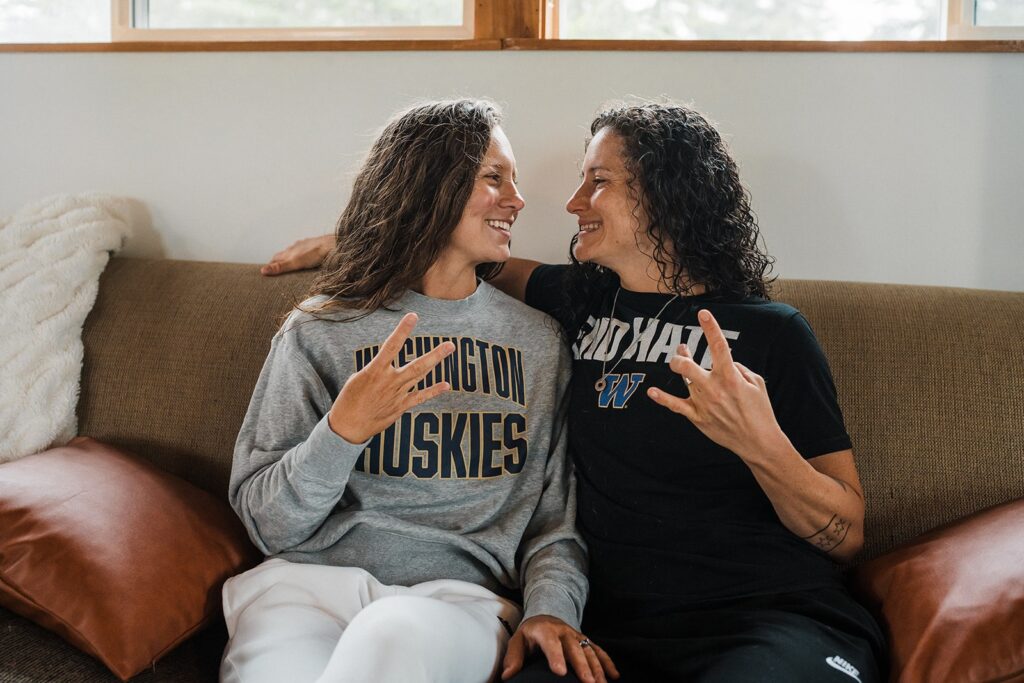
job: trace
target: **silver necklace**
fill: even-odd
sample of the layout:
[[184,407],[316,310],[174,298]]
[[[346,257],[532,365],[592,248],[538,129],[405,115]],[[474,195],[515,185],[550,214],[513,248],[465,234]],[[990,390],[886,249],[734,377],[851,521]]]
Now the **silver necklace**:
[[[607,385],[606,376],[614,371],[622,361],[625,354],[622,355],[610,369],[607,369],[607,357],[602,362],[602,368],[601,375],[594,386],[597,392],[602,392]],[[656,324],[660,322],[660,317],[671,303],[679,297],[679,293],[676,293],[673,297],[666,302],[655,316],[652,324]],[[621,286],[619,286],[613,299],[613,304],[610,319],[615,321],[615,313],[618,297],[621,290]]]

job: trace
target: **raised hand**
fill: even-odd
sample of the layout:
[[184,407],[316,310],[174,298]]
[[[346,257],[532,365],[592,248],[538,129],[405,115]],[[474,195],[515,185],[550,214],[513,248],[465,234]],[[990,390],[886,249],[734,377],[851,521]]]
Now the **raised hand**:
[[371,361],[362,369],[349,377],[333,404],[328,416],[329,425],[333,431],[351,443],[362,443],[390,426],[405,412],[418,405],[447,391],[451,387],[446,381],[416,391],[416,385],[456,348],[451,342],[445,342],[428,353],[399,368],[394,367],[394,362],[418,320],[416,313],[408,313],[402,319]]
[[547,659],[550,670],[561,677],[568,672],[567,660],[581,683],[606,683],[607,677],[618,679],[620,675],[610,657],[598,646],[563,621],[551,616],[539,615],[522,622],[509,641],[502,667],[501,679],[507,680],[520,671],[528,653],[540,648]]
[[700,310],[698,319],[707,339],[712,360],[712,371],[706,371],[693,360],[686,345],[680,345],[670,361],[670,368],[686,380],[691,396],[685,400],[656,388],[648,388],[648,396],[657,403],[687,418],[710,439],[735,453],[745,460],[756,457],[781,439],[785,439],[775,417],[763,378],[732,359],[730,347],[717,322],[708,310]]
[[300,239],[283,250],[276,253],[267,264],[262,267],[260,272],[264,275],[277,275],[293,271],[318,267],[334,246],[335,236],[331,234],[310,238]]

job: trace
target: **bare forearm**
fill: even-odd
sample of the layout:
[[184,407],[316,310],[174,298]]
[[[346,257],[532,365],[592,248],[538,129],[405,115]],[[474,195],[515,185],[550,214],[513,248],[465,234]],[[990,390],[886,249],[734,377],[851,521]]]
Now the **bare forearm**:
[[500,273],[488,282],[506,294],[520,301],[525,301],[527,284],[534,269],[542,264],[540,262],[527,259],[522,259],[512,257],[505,263]]
[[656,387],[648,388],[648,397],[687,418],[708,438],[733,452],[745,462],[768,497],[782,523],[793,533],[840,560],[851,558],[862,546],[864,507],[852,451],[847,449],[805,460],[794,447],[777,422],[764,378],[732,359],[729,344],[711,312],[705,309],[698,312],[698,319],[708,341],[708,349],[712,356],[712,370],[705,370],[694,361],[687,346],[682,344],[670,361],[671,368],[685,379],[689,387],[689,399],[673,396]]
[[744,459],[771,502],[781,521],[791,532],[840,561],[851,559],[862,548],[864,536],[864,503],[861,493],[853,484],[819,471],[800,455],[788,440],[784,437],[767,451],[761,457]]
[[268,263],[261,268],[261,274],[266,275],[277,275],[293,271],[319,267],[334,247],[335,239],[334,234],[327,234],[321,236],[301,239],[274,255]]

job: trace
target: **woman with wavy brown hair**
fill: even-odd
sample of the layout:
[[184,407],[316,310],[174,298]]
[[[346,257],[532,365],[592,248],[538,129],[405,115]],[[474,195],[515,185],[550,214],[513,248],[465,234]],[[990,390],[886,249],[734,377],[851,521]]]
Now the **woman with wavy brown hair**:
[[332,249],[306,300],[292,312],[274,338],[236,443],[229,488],[230,501],[266,561],[225,583],[223,598],[229,641],[221,667],[221,680],[428,683],[484,683],[494,676],[509,644],[513,653],[541,647],[555,671],[565,674],[568,662],[583,680],[604,680],[603,669],[614,670],[603,651],[582,652],[579,626],[587,591],[584,547],[575,528],[574,481],[566,454],[563,405],[570,372],[568,354],[546,316],[505,295],[478,278],[491,275],[509,258],[510,231],[525,203],[517,190],[515,161],[495,104],[473,99],[417,105],[388,122],[355,180],[350,201],[339,219]]
[[[583,625],[587,647],[599,642],[613,657],[625,681],[877,681],[885,643],[874,620],[845,591],[835,566],[853,556],[863,543],[864,498],[828,365],[806,319],[792,307],[770,301],[770,265],[735,164],[717,131],[697,111],[674,104],[641,104],[606,108],[592,122],[580,185],[566,205],[578,222],[568,265],[554,266],[513,259],[494,282],[499,288],[556,318],[574,357],[569,414],[569,440],[578,482],[578,527],[589,548],[591,593]],[[560,680],[536,662],[503,672],[521,683]]]

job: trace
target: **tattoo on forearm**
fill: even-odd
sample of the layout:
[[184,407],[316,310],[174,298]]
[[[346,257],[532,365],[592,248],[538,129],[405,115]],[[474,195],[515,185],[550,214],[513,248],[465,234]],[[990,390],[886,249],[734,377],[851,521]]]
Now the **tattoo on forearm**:
[[841,545],[849,533],[851,526],[850,522],[833,514],[828,523],[819,530],[809,535],[802,538],[827,553],[831,552]]

